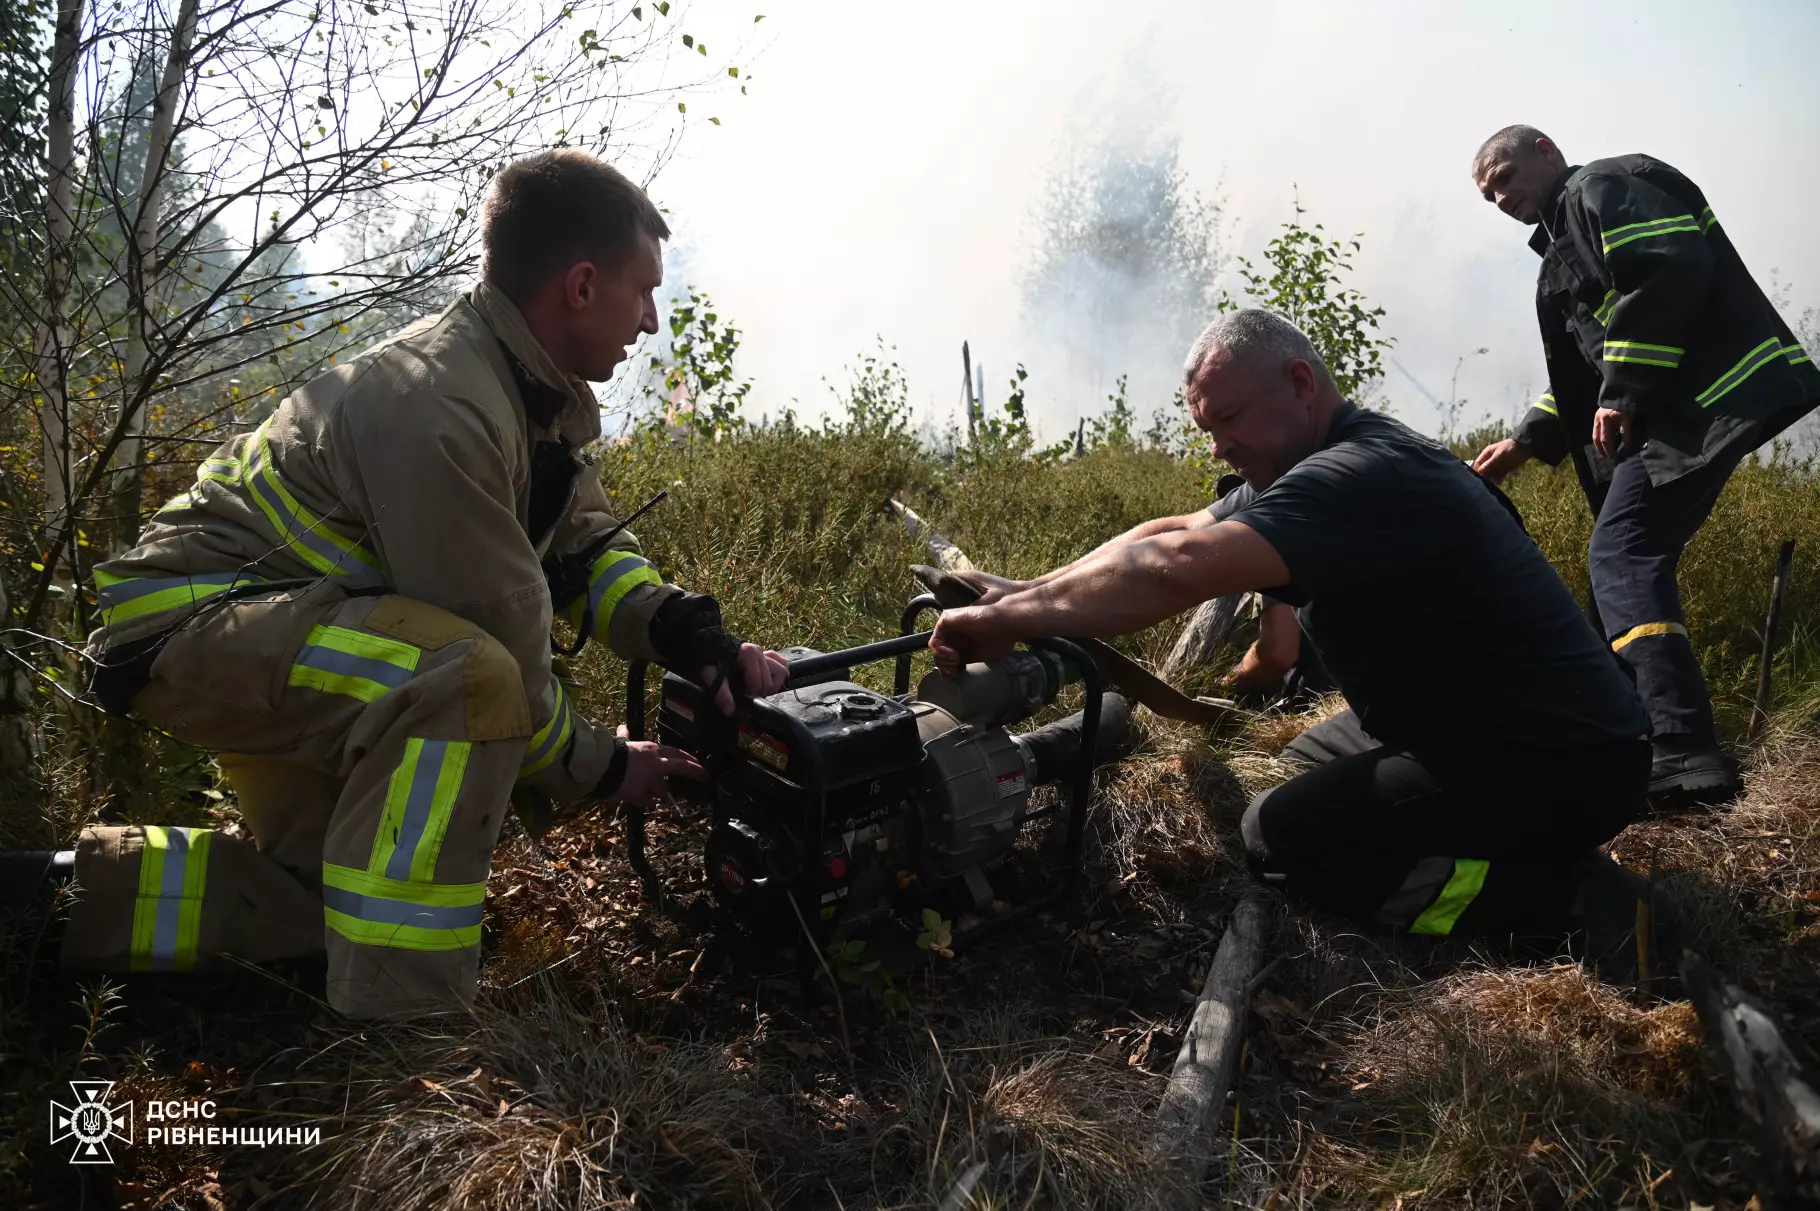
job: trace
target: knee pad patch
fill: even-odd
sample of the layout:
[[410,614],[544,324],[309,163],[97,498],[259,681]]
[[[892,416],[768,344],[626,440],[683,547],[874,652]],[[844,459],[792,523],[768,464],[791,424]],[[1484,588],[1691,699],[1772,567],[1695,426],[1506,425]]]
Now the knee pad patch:
[[509,651],[483,628],[444,609],[403,596],[382,598],[360,623],[363,627],[434,651],[466,639],[472,646],[461,658],[465,688],[465,738],[475,741],[526,738],[534,733],[520,667]]
[[465,687],[467,740],[529,739],[534,730],[520,668],[516,660],[499,641],[484,633],[475,636],[472,647],[462,659]]
[[483,628],[442,608],[406,597],[393,595],[382,598],[360,622],[360,626],[426,649],[439,649],[462,639],[487,636]]

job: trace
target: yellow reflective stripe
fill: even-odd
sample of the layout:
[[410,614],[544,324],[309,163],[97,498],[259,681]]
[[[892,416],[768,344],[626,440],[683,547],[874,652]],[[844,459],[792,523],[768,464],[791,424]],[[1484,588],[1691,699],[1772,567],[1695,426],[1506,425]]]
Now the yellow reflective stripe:
[[1708,205],[1702,210],[1698,221],[1703,234],[1707,233],[1712,226],[1718,225],[1718,221],[1714,215],[1712,207]]
[[1607,254],[1617,248],[1639,239],[1679,232],[1701,232],[1701,228],[1690,213],[1661,219],[1627,225],[1602,233],[1602,251]]
[[646,560],[634,552],[610,549],[596,560],[589,573],[590,591],[571,607],[571,620],[579,626],[582,616],[583,601],[593,614],[593,637],[606,641],[613,612],[632,589],[641,584],[663,584],[662,577]]
[[482,927],[476,925],[453,928],[429,928],[405,924],[367,921],[324,905],[325,924],[341,937],[358,944],[428,952],[446,952],[479,947]]
[[379,559],[363,547],[338,534],[297,500],[276,472],[267,437],[270,418],[256,432],[249,455],[243,464],[241,482],[284,543],[307,564],[328,575],[355,576],[364,570],[379,571]]
[[195,488],[190,488],[164,502],[155,512],[153,516],[157,517],[186,508],[198,506],[202,503],[202,499]]
[[400,763],[389,782],[381,821],[376,831],[368,871],[399,881],[428,880],[434,871],[472,747],[471,742],[409,738]]
[[1618,348],[1661,352],[1669,354],[1684,355],[1686,351],[1683,347],[1677,347],[1658,344],[1620,340],[1608,340],[1604,342],[1605,348]]
[[529,743],[519,771],[519,778],[532,776],[546,768],[562,754],[572,735],[572,714],[562,682],[553,678],[555,689],[555,704],[551,717],[534,735]]
[[404,755],[390,777],[379,826],[376,831],[367,870],[382,874],[387,868],[396,848],[410,791],[415,781],[416,769],[421,757],[423,740],[411,738],[406,741]]
[[459,794],[471,748],[470,742],[450,742],[435,785],[429,816],[415,845],[409,869],[409,877],[413,882],[427,883],[432,880],[442,845],[451,822],[454,806]]
[[421,649],[408,643],[352,629],[328,625],[319,625],[310,632],[307,643],[367,659],[384,661],[407,671],[414,671],[421,657]]
[[316,625],[298,651],[288,677],[288,685],[351,696],[366,702],[375,701],[409,681],[421,656],[421,650],[406,643],[342,627]]
[[1443,936],[1450,934],[1464,911],[1480,893],[1489,869],[1488,860],[1455,858],[1453,873],[1435,901],[1420,914],[1410,928],[1410,933]]
[[1685,353],[1685,348],[1640,342],[1617,340],[1608,340],[1603,343],[1602,356],[1605,362],[1624,362],[1651,365],[1669,368],[1678,368]]
[[1704,391],[1696,396],[1696,402],[1703,407],[1709,406],[1744,382],[1749,376],[1781,354],[1782,350],[1779,338],[1771,337],[1755,347]]
[[394,880],[370,871],[324,862],[324,885],[370,897],[397,900],[427,907],[459,908],[480,905],[485,898],[485,881],[467,884],[447,884]]
[[1806,363],[1810,363],[1812,359],[1803,346],[1797,344],[1783,347],[1783,352],[1791,366]]
[[153,613],[193,605],[235,587],[262,583],[261,578],[240,572],[209,573],[186,577],[135,577],[114,575],[97,569],[94,574],[102,626],[109,626]]
[[486,883],[446,884],[398,880],[326,862],[323,868],[325,924],[342,937],[358,944],[421,951],[446,952],[479,946]]
[[243,470],[242,463],[238,459],[230,458],[210,458],[201,463],[198,470],[198,482],[211,481],[232,485],[240,480]]
[[166,829],[161,826],[145,826],[143,844],[140,855],[139,881],[135,903],[130,949],[130,968],[135,971],[151,970],[165,855],[168,842]]
[[1657,227],[1666,224],[1673,224],[1691,221],[1695,218],[1691,213],[1642,221],[1625,225],[1603,232],[1603,237],[1607,239],[1614,236],[1644,229]]
[[129,947],[129,967],[135,971],[193,969],[198,955],[201,909],[206,890],[207,863],[213,834],[210,830],[144,825],[139,875]]
[[213,832],[209,830],[190,830],[181,901],[178,910],[177,934],[174,961],[175,969],[181,971],[193,969],[199,949],[201,911],[206,888],[207,864]]
[[1611,647],[1615,653],[1637,639],[1653,636],[1676,634],[1686,637],[1690,634],[1684,624],[1672,622],[1651,622],[1632,627],[1612,640]]
[[1600,304],[1593,312],[1595,320],[1602,325],[1608,324],[1611,315],[1620,297],[1615,289],[1607,292]]
[[1559,416],[1553,393],[1545,393],[1534,402],[1533,407],[1555,417]]

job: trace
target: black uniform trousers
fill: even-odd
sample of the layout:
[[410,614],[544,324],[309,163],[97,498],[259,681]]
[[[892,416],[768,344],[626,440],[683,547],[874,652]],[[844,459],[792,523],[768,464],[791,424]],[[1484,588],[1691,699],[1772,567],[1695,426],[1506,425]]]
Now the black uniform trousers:
[[1254,799],[1243,818],[1242,831],[1255,874],[1284,884],[1290,897],[1362,923],[1418,934],[1468,936],[1551,945],[1569,931],[1582,860],[1618,833],[1643,807],[1650,766],[1650,745],[1640,738],[1561,750],[1519,747],[1489,738],[1480,746],[1421,753],[1379,745],[1348,710],[1306,731],[1284,754],[1310,769]]
[[1723,457],[1661,486],[1652,484],[1642,458],[1632,454],[1618,462],[1598,511],[1589,549],[1589,566],[1594,603],[1601,628],[1621,662],[1632,670],[1655,737],[1675,737],[1685,744],[1704,747],[1714,743],[1714,723],[1708,691],[1687,630],[1676,576],[1682,551],[1710,513],[1739,459]]

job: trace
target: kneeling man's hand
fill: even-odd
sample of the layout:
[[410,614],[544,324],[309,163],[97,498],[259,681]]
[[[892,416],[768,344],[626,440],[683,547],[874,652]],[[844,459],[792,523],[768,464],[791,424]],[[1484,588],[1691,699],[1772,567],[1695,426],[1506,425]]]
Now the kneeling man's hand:
[[1009,655],[1017,640],[1001,625],[1002,611],[989,604],[948,610],[941,614],[930,640],[930,646],[937,668],[947,676],[955,676],[970,662],[993,662]]
[[1487,446],[1472,463],[1473,470],[1495,484],[1500,483],[1510,474],[1532,458],[1533,454],[1529,447],[1513,438],[1500,441]]
[[697,781],[707,781],[707,771],[692,755],[680,749],[648,741],[627,741],[627,762],[623,776],[611,798],[647,808],[664,797],[666,777],[682,777]]

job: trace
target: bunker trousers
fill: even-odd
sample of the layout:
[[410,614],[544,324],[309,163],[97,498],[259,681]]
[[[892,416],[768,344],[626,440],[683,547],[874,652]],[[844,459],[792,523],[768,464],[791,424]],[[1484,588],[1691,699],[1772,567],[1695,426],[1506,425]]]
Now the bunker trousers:
[[1642,458],[1632,455],[1618,462],[1596,519],[1589,550],[1589,567],[1594,601],[1602,629],[1619,660],[1632,670],[1655,737],[1674,737],[1691,746],[1709,746],[1715,742],[1712,710],[1708,690],[1688,633],[1676,579],[1681,552],[1707,518],[1738,461],[1724,458],[1659,487],[1652,484]]
[[238,799],[250,839],[210,829],[149,826],[91,827],[78,840],[75,875],[79,893],[66,934],[63,963],[75,969],[123,971],[200,969],[326,954],[328,1002],[348,1016],[397,1018],[460,1008],[476,989],[483,902],[492,852],[533,729],[519,668],[506,649],[478,627],[439,608],[399,596],[350,597],[330,581],[306,589],[211,603],[165,637],[131,706],[136,714],[181,740],[216,752]]
[[1420,754],[1384,746],[1365,733],[1350,709],[1310,729],[1290,745],[1286,755],[1309,768],[1253,800],[1241,828],[1254,872],[1282,884],[1291,897],[1354,920],[1403,932],[1553,943],[1567,934],[1579,887],[1578,864],[1618,833],[1643,806],[1650,766],[1650,745],[1640,738],[1559,751],[1488,744],[1476,750]]

